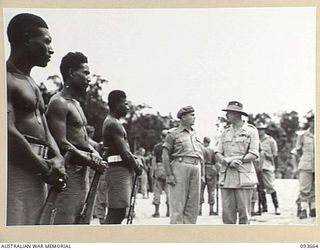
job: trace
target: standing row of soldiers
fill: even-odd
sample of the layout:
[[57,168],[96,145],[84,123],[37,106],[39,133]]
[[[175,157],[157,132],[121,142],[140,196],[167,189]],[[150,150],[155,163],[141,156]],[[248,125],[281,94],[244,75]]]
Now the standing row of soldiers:
[[[38,87],[29,74],[34,66],[46,67],[53,53],[50,34],[46,23],[40,16],[24,13],[16,16],[8,23],[7,34],[12,49],[7,62],[7,103],[8,137],[7,225],[32,225],[37,224],[41,215],[41,209],[45,203],[48,186],[60,191],[55,202],[55,212],[52,224],[74,224],[82,209],[89,186],[88,167],[101,174],[105,173],[107,214],[102,222],[108,224],[120,224],[127,215],[127,210],[130,205],[135,177],[143,175],[142,159],[131,153],[127,138],[127,134],[121,122],[129,110],[126,93],[120,90],[111,91],[108,97],[109,113],[102,126],[103,148],[101,155],[92,145],[86,129],[87,121],[81,106],[90,82],[90,71],[87,57],[81,52],[70,52],[61,59],[60,70],[64,83],[63,89],[52,97],[46,110]],[[204,149],[193,128],[195,120],[195,110],[191,105],[179,109],[177,116],[180,121],[180,126],[163,135],[164,141],[155,148],[157,165],[155,170],[156,180],[154,201],[155,209],[154,217],[158,217],[161,191],[168,185],[167,213],[170,217],[170,224],[196,223],[200,210],[200,197],[201,183],[209,178],[209,169],[215,171],[212,152]],[[242,115],[246,115],[240,102],[231,101],[225,110],[229,124],[222,134],[213,157],[219,164],[219,182],[222,198],[222,217],[224,223],[249,223],[253,192],[258,181],[254,165],[259,156],[259,138],[257,128],[242,120]],[[306,172],[300,179],[306,184],[310,179]],[[305,209],[306,195],[300,195],[301,205]],[[269,176],[265,179],[272,183],[273,177]],[[310,185],[305,184],[304,190],[310,190]],[[267,161],[269,156],[267,151],[263,156]],[[276,193],[272,190],[272,195],[276,198]],[[309,143],[306,138],[302,143]]]
[[105,223],[121,223],[126,214],[132,187],[132,174],[142,175],[141,161],[131,153],[128,144],[126,133],[119,119],[125,116],[129,109],[125,93],[121,91],[114,91],[109,94],[108,101],[110,112],[103,125],[103,140],[106,151],[102,154],[103,159],[90,143],[86,129],[87,121],[80,104],[84,99],[90,80],[90,72],[87,57],[80,52],[70,52],[61,59],[60,70],[64,83],[63,89],[51,98],[46,111],[39,89],[34,81],[30,76],[31,69],[35,66],[46,67],[54,51],[50,44],[52,40],[46,22],[40,17],[26,12],[15,16],[10,22],[7,29],[8,38],[11,48],[11,52],[7,62],[7,108],[8,130],[8,162],[7,225],[36,225],[43,216],[41,212],[47,196],[47,184],[60,192],[55,201],[53,224],[74,224],[82,209],[89,186],[88,167],[101,174],[107,170],[107,192],[108,214]]

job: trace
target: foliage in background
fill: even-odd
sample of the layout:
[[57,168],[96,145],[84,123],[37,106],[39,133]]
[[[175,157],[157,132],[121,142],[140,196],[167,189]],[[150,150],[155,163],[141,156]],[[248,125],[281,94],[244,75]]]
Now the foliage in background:
[[92,81],[89,87],[83,107],[84,112],[86,116],[88,124],[94,127],[95,129],[94,140],[98,142],[102,141],[102,128],[103,122],[109,112],[107,103],[103,100],[101,95],[100,92],[102,88],[102,84],[106,84],[107,80],[103,79],[100,75],[93,75],[93,77],[94,81]]
[[[297,131],[305,128],[304,124],[299,124],[299,117],[297,112],[292,111],[290,112],[283,112],[271,115],[266,113],[250,114],[248,118],[249,123],[254,124],[261,122],[268,124],[267,133],[273,137],[276,141],[279,149],[278,156],[275,162],[276,166],[276,174],[277,178],[294,178],[293,170],[296,169],[296,161],[291,157],[290,152],[295,145]],[[133,152],[141,147],[145,148],[147,152],[152,150],[155,144],[161,140],[160,136],[162,129],[169,129],[178,126],[178,121],[171,116],[171,114],[163,117],[160,113],[148,112],[152,108],[146,104],[134,104],[129,101],[130,110],[123,122],[127,132],[130,146]],[[94,139],[99,143],[102,139],[102,124],[109,111],[107,103],[102,99],[101,94],[102,84],[106,84],[107,80],[98,75],[93,76],[94,81],[91,83],[85,99],[82,105],[89,125],[95,127],[95,134]],[[40,83],[40,89],[47,104],[51,96],[61,89],[61,87],[55,91],[48,92],[44,83]],[[224,117],[219,117],[216,126],[219,131],[227,122]],[[52,76],[47,79],[57,78]]]
[[129,113],[126,118],[126,122],[124,125],[128,133],[128,139],[132,150],[134,151],[141,147],[145,148],[147,152],[152,151],[155,144],[161,140],[160,136],[162,129],[169,129],[178,126],[178,121],[173,119],[171,115],[165,116],[161,116],[160,113],[155,114],[151,114],[143,111],[152,108],[146,104],[140,105],[135,105],[130,102],[130,109]]

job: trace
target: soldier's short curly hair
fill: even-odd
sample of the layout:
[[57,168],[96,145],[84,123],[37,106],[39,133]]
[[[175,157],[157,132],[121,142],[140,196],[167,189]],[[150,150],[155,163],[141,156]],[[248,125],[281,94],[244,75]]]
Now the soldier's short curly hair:
[[81,64],[86,63],[88,63],[88,59],[87,58],[83,53],[79,52],[70,52],[62,58],[60,66],[60,71],[64,81],[69,78],[69,70],[71,69],[76,70],[80,68]]
[[25,33],[34,34],[38,28],[48,28],[48,26],[44,20],[40,17],[36,15],[29,13],[21,13],[12,18],[9,23],[7,29],[7,34],[9,42],[12,46],[16,46],[21,44],[23,40],[23,37]]

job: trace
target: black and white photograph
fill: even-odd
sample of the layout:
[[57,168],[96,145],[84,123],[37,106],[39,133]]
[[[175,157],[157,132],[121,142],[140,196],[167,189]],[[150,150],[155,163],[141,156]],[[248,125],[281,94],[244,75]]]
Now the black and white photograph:
[[250,226],[317,226],[317,218],[315,146],[316,82],[316,7],[293,7],[161,8],[3,8],[5,78],[7,146],[6,153],[5,227],[30,226],[35,227],[78,226],[105,230],[117,225],[124,228],[132,226],[215,225],[222,227],[232,224]]

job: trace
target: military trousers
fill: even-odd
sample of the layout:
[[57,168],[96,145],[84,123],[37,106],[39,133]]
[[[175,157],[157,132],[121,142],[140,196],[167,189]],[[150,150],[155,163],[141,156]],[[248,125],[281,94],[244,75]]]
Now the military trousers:
[[267,193],[270,194],[274,193],[276,190],[274,188],[275,175],[274,172],[269,170],[263,169],[261,173],[261,176],[264,188],[265,188]]
[[[315,201],[315,173],[310,171],[300,170],[299,171],[299,190],[300,192],[299,197],[301,202],[301,205],[305,208],[308,206],[308,203],[314,203]],[[302,203],[306,203],[304,204],[302,204]]]
[[142,196],[143,194],[143,198],[146,198],[148,195],[148,176],[146,170],[143,170],[143,172],[141,176],[139,176],[139,180]]
[[206,165],[205,172],[205,182],[201,182],[200,202],[200,204],[202,204],[204,203],[204,195],[205,187],[207,187],[208,197],[208,204],[209,204],[213,205],[215,202],[215,192],[217,181],[217,173],[216,171],[212,171],[212,167],[214,166],[207,167]]
[[106,173],[105,173],[101,175],[98,186],[97,191],[95,202],[94,211],[95,216],[100,219],[105,219],[106,214],[107,202],[107,191],[106,193],[107,188],[106,177]]
[[173,161],[172,164],[173,173],[176,179],[176,185],[169,185],[169,195],[170,217],[170,224],[195,224],[199,213],[200,205],[200,164],[190,164],[179,162]]
[[251,207],[250,206],[253,193],[253,189],[221,188],[222,204],[222,218],[224,224],[236,224],[239,216],[239,224],[249,224],[250,215],[251,211]]
[[154,181],[154,195],[152,204],[154,205],[158,205],[160,204],[162,191],[164,191],[166,196],[166,202],[168,205],[168,184],[167,184],[165,179],[155,178]]

